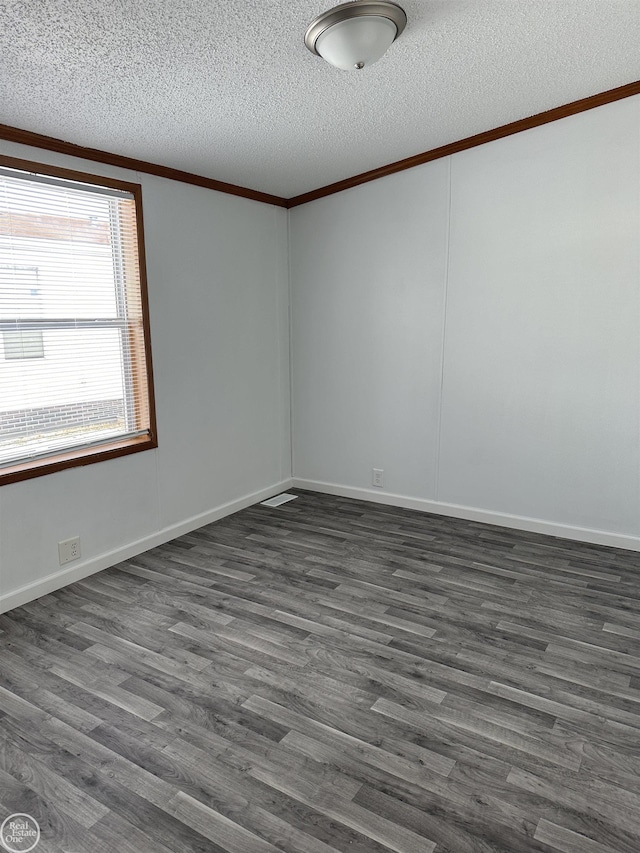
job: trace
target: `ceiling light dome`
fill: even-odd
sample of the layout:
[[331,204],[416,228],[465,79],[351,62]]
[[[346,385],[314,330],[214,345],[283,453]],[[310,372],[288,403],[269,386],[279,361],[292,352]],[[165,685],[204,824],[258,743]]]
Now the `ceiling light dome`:
[[323,58],[332,65],[343,70],[360,70],[380,59],[393,42],[403,31],[407,22],[406,14],[400,6],[388,0],[357,0],[342,4],[321,15],[312,22],[305,35],[305,43],[309,50]]

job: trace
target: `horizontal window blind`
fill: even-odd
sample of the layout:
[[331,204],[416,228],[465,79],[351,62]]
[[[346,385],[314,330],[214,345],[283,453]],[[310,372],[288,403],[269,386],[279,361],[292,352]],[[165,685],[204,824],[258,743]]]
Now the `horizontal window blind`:
[[150,434],[151,425],[147,363],[135,201],[131,192],[7,168],[0,171],[0,469],[85,448],[90,449]]

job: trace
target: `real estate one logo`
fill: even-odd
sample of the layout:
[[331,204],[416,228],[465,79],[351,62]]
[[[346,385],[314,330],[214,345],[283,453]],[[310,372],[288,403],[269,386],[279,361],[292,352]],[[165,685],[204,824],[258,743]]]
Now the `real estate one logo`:
[[27,853],[35,848],[40,839],[40,828],[38,823],[31,815],[16,813],[5,819],[0,828],[0,842],[5,849],[11,853]]

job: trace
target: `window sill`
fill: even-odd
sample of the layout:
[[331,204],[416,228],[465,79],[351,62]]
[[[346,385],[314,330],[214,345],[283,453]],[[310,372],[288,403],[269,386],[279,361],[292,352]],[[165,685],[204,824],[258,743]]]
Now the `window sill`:
[[154,435],[143,435],[138,437],[106,442],[104,444],[57,454],[30,462],[22,462],[14,466],[7,466],[0,469],[0,486],[7,484],[50,474],[66,469],[88,465],[155,448],[159,445]]

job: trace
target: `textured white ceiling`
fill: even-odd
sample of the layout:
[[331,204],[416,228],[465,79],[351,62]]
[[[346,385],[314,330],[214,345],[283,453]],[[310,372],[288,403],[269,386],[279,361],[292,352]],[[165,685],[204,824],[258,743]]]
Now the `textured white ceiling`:
[[337,71],[305,50],[303,38],[308,22],[335,3],[318,0],[34,0],[0,0],[0,122],[11,125],[288,197],[589,95],[640,79],[640,0],[400,0],[410,20],[404,33],[380,62],[360,73]]

